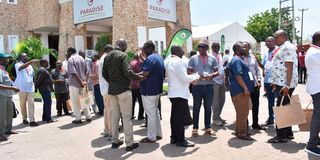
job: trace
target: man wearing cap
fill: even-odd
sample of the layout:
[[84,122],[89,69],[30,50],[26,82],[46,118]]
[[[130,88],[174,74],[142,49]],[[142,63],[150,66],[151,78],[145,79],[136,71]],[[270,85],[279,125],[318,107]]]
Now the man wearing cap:
[[206,53],[209,47],[209,41],[206,39],[202,39],[199,43],[198,48],[199,54],[192,56],[189,62],[188,67],[189,72],[193,73],[197,73],[203,78],[197,82],[199,83],[193,85],[192,89],[193,101],[193,127],[192,136],[196,137],[200,134],[198,134],[199,113],[202,102],[202,100],[204,101],[205,121],[205,134],[211,135],[211,123],[210,125],[212,98],[213,100],[213,84],[212,79],[219,75],[218,69],[218,65],[217,61],[215,57]]
[[[17,75],[16,80],[15,78],[14,86],[15,86],[20,89],[19,95],[19,99],[22,116],[23,120],[23,124],[28,124],[31,126],[37,126],[39,125],[35,122],[34,111],[35,107],[34,106],[34,95],[35,89],[33,80],[34,76],[34,71],[32,66],[30,65],[32,64],[39,61],[36,59],[28,61],[27,62],[27,58],[28,58],[26,53],[21,53],[18,58],[19,62],[15,64],[15,68]],[[30,123],[27,120],[27,113],[26,102],[28,102],[28,112]]]
[[14,92],[19,92],[18,88],[12,85],[13,83],[8,73],[5,69],[5,68],[8,64],[8,60],[11,56],[12,55],[1,53],[0,54],[0,100],[1,104],[0,109],[0,143],[1,141],[5,141],[8,139],[3,135],[6,134],[16,134],[15,132],[11,131],[12,127],[13,109],[12,94],[13,96]]

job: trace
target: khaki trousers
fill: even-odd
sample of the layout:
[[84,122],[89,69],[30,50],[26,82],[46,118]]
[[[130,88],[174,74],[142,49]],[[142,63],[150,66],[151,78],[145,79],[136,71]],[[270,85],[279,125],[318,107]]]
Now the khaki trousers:
[[133,126],[131,121],[132,111],[132,96],[130,90],[125,92],[118,95],[109,95],[111,104],[111,111],[112,115],[111,119],[112,135],[112,142],[115,143],[119,142],[119,131],[118,131],[120,116],[121,114],[123,121],[123,127],[125,136],[125,140],[126,146],[130,146],[134,143],[133,136]]
[[250,96],[246,96],[244,93],[240,93],[235,96],[231,97],[233,103],[236,111],[236,128],[235,133],[241,134],[248,133],[248,119],[247,119],[249,112],[249,102]]
[[111,123],[111,116],[112,116],[110,100],[109,95],[105,95],[107,96],[103,96],[104,104],[104,128],[105,126],[104,131],[104,133],[108,134],[106,133],[110,134],[112,133],[111,130],[112,132]]
[[[20,107],[21,111],[22,117],[23,120],[27,120],[27,111],[28,109],[28,113],[30,122],[34,122],[35,121],[34,112],[35,109],[34,104],[34,93],[23,92],[19,92]],[[27,110],[26,104],[28,101],[28,108]]]

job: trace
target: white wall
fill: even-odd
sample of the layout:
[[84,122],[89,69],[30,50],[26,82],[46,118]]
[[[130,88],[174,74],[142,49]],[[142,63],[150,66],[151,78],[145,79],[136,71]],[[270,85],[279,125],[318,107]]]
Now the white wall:
[[159,28],[155,28],[149,29],[149,35],[148,39],[153,41],[155,44],[155,41],[158,41],[158,47],[157,45],[158,50],[156,50],[160,53],[163,52],[159,49],[161,49],[161,40],[163,43],[163,49],[166,49],[166,34],[165,27],[157,27]]

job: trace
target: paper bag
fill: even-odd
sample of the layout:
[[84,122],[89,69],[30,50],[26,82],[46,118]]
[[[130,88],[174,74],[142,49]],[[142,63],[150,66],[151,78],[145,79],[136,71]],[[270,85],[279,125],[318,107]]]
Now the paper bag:
[[82,89],[81,88],[79,95],[80,93],[79,97],[80,105],[80,109],[83,109],[88,108],[94,104],[94,100],[92,92],[89,92],[87,87],[86,87]]
[[305,109],[303,109],[306,120],[306,123],[302,124],[299,124],[299,130],[302,131],[310,131],[311,122],[313,113],[313,109],[308,107],[310,106],[310,105],[312,101],[310,101],[308,105]]
[[290,103],[284,106],[282,104],[283,100],[285,96],[282,97],[281,102],[279,107],[273,107],[273,109],[275,116],[275,120],[276,124],[279,129],[295,125],[306,123],[306,119],[299,100],[298,95],[293,95],[295,96],[289,97],[290,101]]

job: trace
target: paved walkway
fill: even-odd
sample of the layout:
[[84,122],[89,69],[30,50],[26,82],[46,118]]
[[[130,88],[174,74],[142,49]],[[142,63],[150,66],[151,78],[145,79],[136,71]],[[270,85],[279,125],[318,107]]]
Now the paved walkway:
[[[174,145],[169,144],[170,138],[170,103],[167,97],[162,97],[162,108],[163,120],[161,121],[163,130],[163,139],[153,144],[140,144],[139,148],[131,152],[126,152],[124,144],[120,149],[111,149],[111,142],[100,136],[103,129],[103,118],[99,117],[93,117],[93,122],[80,125],[70,124],[74,117],[64,116],[59,118],[54,116],[59,121],[51,124],[42,124],[37,127],[31,127],[21,124],[21,115],[14,120],[14,128],[19,134],[10,136],[8,141],[0,143],[0,160],[24,160],[28,159],[37,160],[50,160],[63,159],[74,160],[72,159],[83,160],[100,159],[117,160],[121,159],[150,160],[177,159],[210,160],[214,159],[221,160],[296,160],[317,159],[317,158],[304,152],[303,150],[309,137],[308,132],[298,132],[297,126],[294,127],[294,131],[295,139],[285,144],[272,144],[266,143],[267,139],[275,135],[273,126],[266,131],[252,131],[253,137],[256,141],[250,142],[239,140],[232,135],[234,127],[232,123],[235,119],[235,112],[228,92],[227,98],[222,117],[226,119],[228,124],[224,127],[214,128],[216,132],[214,136],[201,136],[194,138],[187,138],[196,143],[196,147],[190,148],[178,148]],[[133,120],[135,140],[139,140],[146,136],[146,129],[142,127],[144,121]],[[301,101],[304,107],[308,103],[311,98],[305,91],[305,85],[300,85],[295,92],[300,94]],[[264,122],[267,117],[267,99],[261,96],[260,115],[260,123]],[[41,120],[42,108],[42,104],[37,102],[36,105],[36,120]],[[200,128],[204,127],[203,120],[203,109],[202,107],[200,119]],[[186,131],[186,136],[190,137],[192,128],[190,126]],[[14,97],[15,103],[19,106],[17,97]],[[55,106],[51,111],[55,115]],[[249,117],[251,121],[251,113]]]

